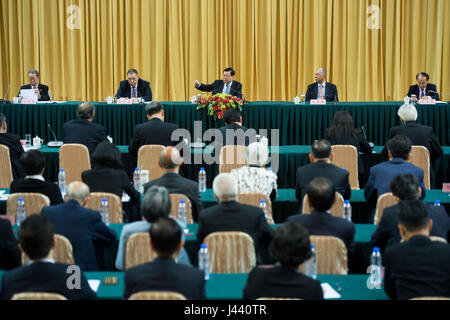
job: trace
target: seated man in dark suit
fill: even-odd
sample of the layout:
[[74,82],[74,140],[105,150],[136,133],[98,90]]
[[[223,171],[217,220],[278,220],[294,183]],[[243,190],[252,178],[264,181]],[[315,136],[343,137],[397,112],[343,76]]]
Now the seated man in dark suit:
[[10,221],[6,219],[0,219],[0,270],[9,270],[18,267],[21,263],[21,253],[19,249],[17,241],[13,233]]
[[52,223],[46,216],[38,215],[32,215],[25,220],[21,225],[18,234],[20,246],[27,256],[29,260],[29,264],[15,269],[4,274],[2,280],[0,299],[4,300],[11,299],[14,294],[26,292],[44,292],[60,294],[69,300],[89,300],[96,299],[96,295],[91,289],[84,274],[79,271],[79,287],[70,288],[68,284],[73,282],[69,278],[74,276],[74,273],[69,270],[69,265],[57,263],[49,257],[49,252],[54,246],[54,229]]
[[197,182],[190,180],[179,175],[179,170],[183,163],[183,159],[177,149],[173,147],[167,147],[159,154],[159,165],[165,172],[162,177],[149,182],[144,185],[144,194],[151,186],[162,186],[166,188],[170,194],[175,193],[182,194],[188,197],[192,205],[192,215],[195,223],[199,222],[198,221],[199,214],[202,209],[202,203]]
[[[28,75],[30,83],[31,84],[21,86],[19,90],[26,89],[34,89],[39,101],[50,101],[51,99],[49,94],[49,90],[48,86],[39,83],[40,79],[40,76],[39,71],[33,69],[29,71]],[[21,95],[20,94],[20,90],[18,94],[17,96]]]
[[348,254],[349,265],[353,264],[353,259],[355,247],[354,239],[355,231],[354,224],[342,218],[332,216],[328,211],[332,206],[335,200],[335,194],[336,190],[333,182],[326,178],[320,177],[311,181],[306,188],[309,203],[313,210],[310,214],[298,214],[289,217],[287,221],[294,222],[300,224],[306,228],[310,235],[318,235],[333,236],[339,238],[345,243]]
[[7,127],[6,118],[4,114],[0,112],[0,144],[7,146],[9,150],[13,179],[24,177],[25,173],[19,161],[20,157],[24,152],[24,150],[19,137],[13,134],[7,132]]
[[324,68],[318,68],[315,73],[315,83],[308,85],[306,94],[305,99],[307,102],[314,99],[324,99],[327,101],[331,102],[335,101],[339,101],[338,96],[337,86],[329,82],[326,82],[327,72]]
[[242,84],[239,82],[234,80],[235,72],[232,68],[226,68],[223,72],[223,80],[217,80],[210,84],[209,85],[200,83],[198,80],[195,80],[194,84],[197,89],[201,91],[212,91],[213,96],[218,93],[223,93],[238,97],[238,98],[242,98]]
[[218,204],[203,210],[200,215],[197,236],[198,243],[203,243],[203,240],[210,234],[214,232],[229,231],[238,231],[246,233],[254,239],[257,261],[261,264],[260,251],[261,246],[267,247],[270,243],[272,230],[266,219],[262,210],[258,207],[246,205],[237,202],[239,194],[237,180],[230,173],[223,173],[216,176],[213,182],[213,186],[214,196],[218,202]]
[[179,253],[184,244],[182,240],[182,231],[178,224],[173,219],[165,218],[161,218],[151,225],[150,232],[150,243],[152,251],[156,252],[157,257],[154,261],[147,263],[128,269],[125,274],[125,283],[124,298],[128,299],[132,294],[143,291],[171,291],[181,294],[190,300],[195,300],[206,299],[204,272],[200,270],[181,264],[177,264],[174,259]]
[[[397,225],[397,221],[396,216],[398,213],[400,205],[398,204],[384,209],[381,220],[376,230],[372,236],[372,245],[378,247],[382,250],[387,246],[389,242],[392,244],[400,242],[401,238]],[[416,177],[410,174],[398,174],[391,182],[390,187],[392,192],[399,202],[410,200],[419,200],[421,190]],[[429,235],[438,236],[448,240],[450,228],[450,219],[444,207],[425,203],[429,215],[433,222],[433,225]]]
[[[407,161],[411,150],[411,140],[407,137],[403,135],[397,135],[389,140],[386,146],[388,151],[389,161],[383,162],[371,168],[369,178],[367,183],[365,186],[364,195],[370,209],[374,209],[379,196],[390,191],[390,183],[395,176],[399,174],[412,174],[418,179],[421,190],[421,200],[425,197],[424,175],[424,171],[420,168]],[[372,221],[374,212],[373,211],[369,220]]]
[[91,156],[99,142],[108,141],[104,127],[93,122],[95,115],[95,105],[86,102],[79,105],[77,111],[78,119],[69,121],[64,124],[62,130],[63,139],[64,143],[77,143],[85,145],[88,149]]
[[385,273],[384,282],[385,291],[391,299],[405,300],[417,297],[431,296],[438,297],[450,297],[450,245],[437,241],[432,241],[429,237],[433,222],[430,218],[426,207],[423,202],[416,200],[401,202],[397,216],[398,222],[398,226],[403,242],[391,246],[386,249],[384,256]]
[[320,282],[302,274],[299,270],[300,265],[312,256],[308,231],[300,225],[290,222],[286,222],[274,230],[272,239],[269,249],[270,253],[280,264],[265,266],[257,266],[249,273],[243,296],[245,300],[253,300],[264,297],[283,298],[293,298],[305,300],[323,300],[323,294]]
[[336,191],[342,195],[344,199],[350,199],[351,193],[351,188],[349,182],[349,172],[331,163],[333,156],[331,145],[327,140],[320,140],[314,142],[311,147],[311,152],[309,156],[311,163],[297,169],[296,178],[296,197],[300,203],[300,211],[301,209],[306,187],[315,177],[323,177],[333,181]]
[[45,157],[43,153],[38,150],[31,150],[22,154],[20,160],[21,164],[26,174],[26,178],[13,180],[10,187],[10,193],[17,193],[21,192],[30,193],[40,193],[49,197],[51,206],[52,205],[63,203],[62,195],[58,185],[57,184],[45,181],[43,174],[45,170]]
[[436,84],[428,83],[429,79],[429,75],[425,72],[421,72],[416,75],[417,85],[411,85],[407,94],[407,96],[411,98],[411,94],[417,96],[412,100],[416,101],[423,98],[427,99],[430,98],[434,99],[438,101],[439,99],[439,92],[438,94],[437,89]]
[[242,116],[240,111],[236,109],[231,109],[226,111],[223,118],[224,120],[225,126],[218,129],[220,132],[222,137],[222,141],[219,140],[215,145],[218,145],[218,143],[222,142],[221,147],[228,145],[243,145],[247,146],[251,143],[256,142],[256,131],[253,129],[248,129],[242,125]]
[[145,106],[145,111],[147,115],[148,122],[137,125],[134,129],[134,135],[130,142],[129,149],[129,153],[135,156],[137,156],[139,148],[144,145],[151,145],[153,144],[167,146],[176,146],[181,141],[178,139],[172,141],[172,135],[175,130],[178,129],[178,125],[164,122],[164,110],[160,102],[154,101]]
[[67,187],[67,193],[65,197],[66,203],[43,208],[41,214],[47,216],[52,222],[55,228],[55,232],[68,238],[72,245],[75,264],[79,265],[83,271],[94,271],[99,270],[95,249],[103,248],[104,246],[111,245],[116,238],[116,233],[102,222],[102,218],[99,212],[85,208],[90,193],[88,186],[80,182],[72,182]]
[[121,81],[120,86],[116,94],[117,99],[124,97],[125,98],[138,99],[140,98],[145,101],[152,101],[152,93],[149,82],[139,78],[137,70],[133,69],[129,69],[127,73],[127,80]]

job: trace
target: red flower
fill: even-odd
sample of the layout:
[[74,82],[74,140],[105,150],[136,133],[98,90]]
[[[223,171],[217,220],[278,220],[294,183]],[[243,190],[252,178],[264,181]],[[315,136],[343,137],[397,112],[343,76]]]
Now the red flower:
[[226,103],[230,102],[229,101],[229,98],[228,98],[223,101]]
[[222,112],[218,112],[217,117],[218,115],[218,119],[222,119],[223,115],[223,113]]

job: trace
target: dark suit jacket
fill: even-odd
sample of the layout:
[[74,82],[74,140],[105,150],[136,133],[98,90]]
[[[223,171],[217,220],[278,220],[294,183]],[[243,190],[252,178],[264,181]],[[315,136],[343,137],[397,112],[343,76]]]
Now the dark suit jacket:
[[133,155],[137,156],[139,148],[144,145],[148,145],[153,144],[167,146],[174,146],[183,140],[171,141],[172,134],[177,128],[178,130],[178,125],[172,123],[164,122],[158,118],[152,118],[152,119],[142,124],[137,125],[134,130],[134,136],[130,142],[129,149],[129,153]]
[[[382,217],[380,222],[372,236],[372,246],[377,246],[382,249],[386,247],[389,241],[393,244],[398,243],[402,240],[400,234],[398,227],[398,222],[396,216],[399,210],[399,204],[392,206],[384,209]],[[435,207],[431,204],[426,204],[430,216],[433,222],[432,229],[430,233],[431,236],[438,236],[448,240],[448,234],[450,230],[450,219],[444,207],[443,206]]]
[[386,249],[384,257],[385,267],[385,272],[384,287],[387,294],[393,299],[405,300],[416,297],[431,296],[439,296],[450,297],[450,245],[435,241],[431,241],[427,236],[413,236],[407,241],[393,245]]
[[310,163],[297,169],[296,178],[296,196],[301,205],[305,194],[305,190],[307,186],[314,178],[321,177],[327,178],[333,182],[336,188],[336,191],[342,195],[344,199],[350,199],[351,193],[351,188],[349,182],[349,172],[332,164],[327,163],[322,161]]
[[16,239],[14,236],[11,225],[9,220],[0,219],[0,270],[9,270],[20,266],[21,262],[21,253]]
[[127,299],[133,294],[142,291],[173,291],[181,294],[190,300],[195,300],[206,299],[205,288],[204,272],[195,268],[181,264],[177,264],[173,259],[161,258],[156,258],[153,262],[147,263],[128,269],[125,273],[125,283],[124,298]]
[[314,211],[309,214],[298,214],[289,217],[287,221],[298,223],[307,229],[310,235],[317,235],[334,236],[342,240],[345,244],[347,248],[349,260],[353,257],[355,248],[354,238],[355,232],[354,224],[342,218],[335,217],[330,214],[325,212]]
[[79,265],[83,271],[98,270],[98,265],[95,251],[94,242],[101,241],[106,244],[113,242],[116,238],[115,232],[107,227],[103,222],[99,212],[84,208],[75,200],[69,200],[67,203],[43,208],[41,213],[47,216],[54,224],[54,233],[62,235],[69,239],[72,245],[75,264]]
[[230,231],[239,231],[249,234],[254,240],[257,257],[259,261],[260,246],[267,246],[270,244],[272,231],[270,225],[268,224],[263,212],[260,208],[239,203],[235,201],[230,201],[228,202],[223,202],[211,207],[205,209],[201,212],[198,226],[197,239],[199,243],[203,243],[204,238],[213,232]]
[[[425,95],[430,97],[436,100],[439,100],[439,94],[437,93],[428,92],[431,91],[429,90],[437,92],[437,88],[435,84],[429,83],[428,83],[425,89]],[[411,95],[415,94],[418,100],[420,97],[420,90],[418,85],[416,83],[415,85],[411,85],[407,94],[408,97],[411,97]]]
[[425,196],[424,175],[424,171],[420,168],[400,158],[395,158],[390,161],[383,162],[375,166],[370,169],[370,175],[368,181],[365,186],[364,193],[365,198],[370,207],[375,207],[377,199],[379,196],[390,191],[390,183],[395,176],[399,174],[412,174],[417,177],[420,186],[422,190],[422,200]]
[[107,140],[106,133],[104,127],[98,124],[91,122],[86,119],[76,119],[65,123],[62,129],[63,143],[77,143],[85,145],[88,149],[91,156],[97,145],[102,142]]
[[81,273],[80,289],[69,289],[67,285],[68,278],[75,273],[66,273],[69,265],[57,263],[37,262],[27,266],[23,266],[8,272],[3,275],[0,299],[10,299],[15,293],[30,292],[47,292],[61,294],[69,300],[92,300],[97,299],[96,295],[91,289],[85,276]]
[[[51,100],[48,92],[49,90],[48,86],[42,84],[38,84],[38,89],[40,93],[41,96],[42,97],[37,100],[41,101],[49,101]],[[19,93],[16,95],[19,96],[20,92],[20,90],[25,89],[32,89],[32,85],[31,84],[27,84],[20,87]]]
[[8,133],[0,133],[0,143],[8,147],[9,149],[11,164],[12,169],[13,179],[21,178],[25,176],[25,173],[21,165],[19,160],[24,150],[20,142],[20,138],[14,134]]
[[[217,80],[210,84],[201,84],[197,89],[201,91],[212,91],[212,94],[222,93],[224,89],[225,84],[223,80]],[[235,96],[239,98],[242,98],[242,85],[240,82],[233,80],[232,84],[230,88],[230,95]]]
[[52,205],[63,203],[62,195],[58,185],[47,181],[43,181],[36,179],[28,178],[30,179],[23,179],[13,180],[10,187],[10,193],[16,193],[21,192],[30,193],[34,192],[35,193],[40,193],[45,195],[49,197],[51,206]]
[[183,194],[187,196],[191,202],[192,206],[192,215],[195,223],[197,223],[199,219],[199,215],[202,209],[202,204],[201,197],[199,191],[198,183],[189,179],[183,177],[176,173],[168,172],[161,177],[157,179],[153,180],[149,182],[144,185],[144,194],[151,186],[162,186],[166,188],[169,193],[176,193]]
[[[149,82],[142,79],[138,79],[137,92],[137,96],[143,98],[144,101],[152,101],[152,93]],[[130,98],[131,96],[131,87],[127,80],[125,80],[120,82],[120,86],[116,94],[116,97],[119,98],[123,97]]]
[[[325,82],[325,98],[327,102],[339,101],[338,96],[337,86],[329,82]],[[307,91],[305,97],[305,101],[309,101],[313,99],[318,99],[319,95],[318,89],[318,83],[313,83],[309,85],[308,86]]]
[[244,289],[244,300],[253,300],[264,297],[287,298],[295,298],[305,300],[323,300],[323,292],[319,281],[313,279],[295,270],[286,269],[280,265],[271,265],[267,266],[255,266],[249,274],[246,285]]
[[[243,126],[233,123],[232,124],[225,126],[218,129],[222,135],[223,140],[222,141],[222,146],[231,145],[243,145],[247,146],[251,143],[256,141],[256,132],[254,129],[250,129],[250,130]],[[227,129],[230,133],[232,129],[232,135],[234,138],[234,140],[227,141],[226,136],[227,138]],[[242,134],[242,139],[241,137]]]
[[107,192],[112,193],[122,198],[122,193],[125,191],[130,197],[132,202],[139,202],[140,198],[140,195],[138,191],[136,191],[133,185],[130,181],[126,172],[122,169],[115,169],[97,165],[90,170],[82,171],[82,181],[88,185],[90,189],[90,192]]

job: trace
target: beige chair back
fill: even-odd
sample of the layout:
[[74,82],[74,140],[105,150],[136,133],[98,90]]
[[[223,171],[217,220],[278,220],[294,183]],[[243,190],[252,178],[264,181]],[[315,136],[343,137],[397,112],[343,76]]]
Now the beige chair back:
[[409,299],[410,300],[450,300],[450,297],[446,297],[432,296],[428,296],[424,297],[417,297]]
[[412,146],[409,159],[407,161],[424,170],[424,179],[425,189],[429,190],[430,188],[430,157],[428,149],[423,146]]
[[166,291],[142,291],[134,294],[129,297],[129,300],[187,300],[185,296],[181,294],[176,292]]
[[59,155],[59,168],[63,168],[65,170],[66,180],[66,186],[75,181],[82,181],[81,175],[83,171],[92,169],[91,168],[89,150],[85,145],[79,144],[65,144],[60,148]]
[[2,164],[0,167],[0,188],[7,189],[9,189],[12,181],[13,181],[12,168],[10,158],[9,148],[7,146],[3,145],[0,144],[0,163]]
[[137,165],[140,170],[149,170],[149,181],[160,178],[164,173],[163,169],[159,165],[159,156],[162,151],[166,148],[162,145],[144,145],[139,148]]
[[11,299],[12,300],[69,300],[63,296],[63,295],[55,293],[39,292],[25,292],[23,293],[18,293],[13,295]]
[[[310,237],[310,242],[314,245],[316,253],[317,261],[317,274],[323,274],[346,275],[348,272],[348,259],[346,246],[342,240],[336,237],[332,236],[324,236],[314,235]],[[300,270],[305,274],[305,262],[300,266]]]
[[100,211],[101,202],[103,198],[107,198],[109,207],[110,215],[109,219],[111,224],[119,224],[123,223],[123,217],[122,202],[120,198],[116,195],[112,193],[102,192],[91,192],[90,196],[86,205],[86,208],[93,210]]
[[349,145],[332,145],[332,152],[335,154],[331,162],[335,165],[339,167],[344,168],[349,172],[349,182],[352,190],[356,190],[360,189],[359,185],[358,174],[358,152],[355,146]]
[[[344,200],[341,194],[337,192],[335,192],[335,200],[330,210],[329,210],[332,216],[342,218],[343,216],[343,210]],[[308,196],[306,193],[303,200],[302,209],[302,213],[305,214],[309,214],[311,213],[313,208],[310,205],[308,200]]]
[[247,193],[240,193],[238,197],[238,201],[241,203],[249,205],[258,207],[260,206],[260,202],[261,200],[265,200],[267,208],[267,222],[270,224],[274,224],[273,216],[272,211],[272,206],[271,202],[270,197],[263,193],[257,192],[251,192]]
[[7,202],[7,215],[14,217],[16,216],[16,207],[19,196],[23,198],[25,204],[26,218],[34,214],[39,214],[43,207],[50,206],[50,199],[45,195],[38,193],[13,193],[8,197]]
[[229,173],[234,169],[238,169],[246,165],[246,147],[239,145],[228,145],[221,148],[220,152],[219,173]]
[[385,208],[390,207],[397,204],[398,203],[395,197],[392,193],[393,192],[387,192],[389,193],[385,193],[378,197],[375,211],[374,224],[379,224],[380,222]]
[[193,222],[192,211],[192,205],[189,198],[186,196],[182,194],[169,194],[170,199],[171,203],[171,209],[170,216],[174,218],[178,218],[178,207],[180,200],[185,200],[186,206],[186,210],[187,214],[186,215],[187,219],[187,223],[190,224],[195,223]]
[[125,270],[135,266],[150,262],[154,260],[156,256],[151,249],[150,244],[150,237],[148,232],[144,232],[140,233],[136,233],[130,236],[126,243],[125,252]]
[[[73,249],[70,241],[65,237],[59,234],[54,234],[55,247],[49,252],[49,257],[55,260],[56,262],[70,265],[74,265]],[[26,265],[28,259],[25,253],[22,250],[22,265]]]
[[441,237],[437,236],[430,236],[430,238],[432,241],[436,241],[441,242],[446,244],[448,243],[447,240]]
[[254,242],[252,238],[248,234],[241,232],[214,232],[206,237],[203,242],[207,244],[210,255],[210,273],[248,273],[256,264],[256,256]]

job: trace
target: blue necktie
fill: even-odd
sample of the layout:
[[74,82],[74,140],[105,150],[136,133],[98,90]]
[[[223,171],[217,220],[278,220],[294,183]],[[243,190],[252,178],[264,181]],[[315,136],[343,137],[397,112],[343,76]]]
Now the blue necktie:
[[225,93],[228,94],[230,94],[230,85],[228,84],[227,83]]

